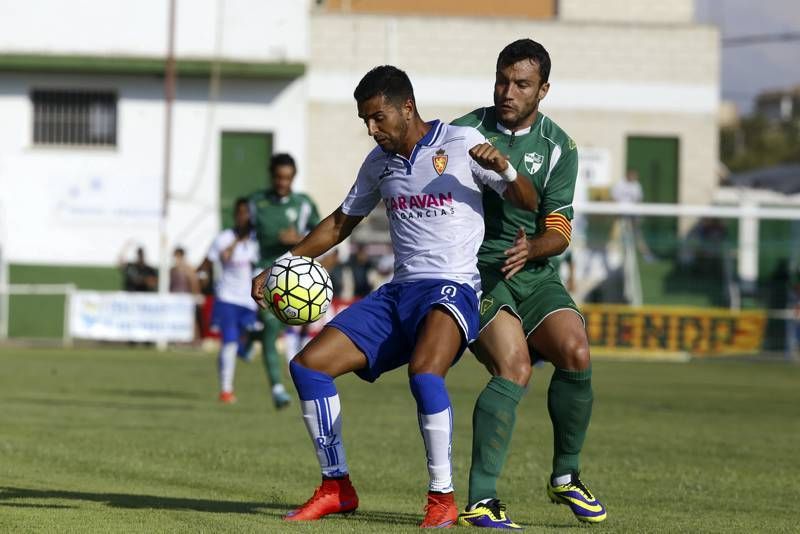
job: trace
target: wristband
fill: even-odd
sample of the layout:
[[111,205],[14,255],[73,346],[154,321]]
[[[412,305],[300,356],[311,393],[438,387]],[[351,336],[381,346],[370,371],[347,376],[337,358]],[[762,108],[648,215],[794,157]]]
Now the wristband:
[[506,169],[498,174],[502,177],[504,181],[510,183],[516,180],[518,174],[515,168],[508,162]]

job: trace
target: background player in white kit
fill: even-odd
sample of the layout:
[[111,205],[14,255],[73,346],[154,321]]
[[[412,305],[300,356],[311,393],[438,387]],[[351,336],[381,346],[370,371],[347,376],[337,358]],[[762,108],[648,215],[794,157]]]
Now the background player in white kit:
[[[378,145],[365,159],[355,183],[339,209],[326,218],[289,252],[293,255],[319,256],[347,237],[356,225],[382,200],[387,212],[395,258],[394,279],[335,317],[290,363],[291,373],[301,401],[301,409],[321,467],[323,480],[309,501],[286,516],[287,520],[315,520],[329,514],[355,510],[359,500],[351,483],[341,435],[342,425],[339,398],[333,379],[351,371],[371,383],[383,373],[407,364],[411,391],[417,403],[419,423],[426,449],[430,484],[422,527],[444,527],[455,523],[458,513],[453,496],[450,450],[452,431],[452,412],[443,376],[477,334],[479,277],[476,254],[484,234],[481,197],[485,185],[519,205],[533,211],[537,197],[528,180],[516,180],[517,173],[475,128],[449,126],[438,121],[423,122],[417,111],[411,83],[404,72],[392,66],[379,66],[367,73],[354,91],[359,116]],[[253,296],[263,307],[262,290],[265,275],[259,275],[253,282]]]
[[240,197],[234,204],[234,229],[224,229],[215,239],[201,268],[206,268],[212,264],[222,264],[221,274],[215,284],[215,299],[211,322],[220,329],[221,345],[218,361],[218,368],[220,388],[219,400],[224,403],[236,402],[233,383],[237,353],[243,357],[248,345],[244,343],[257,321],[257,306],[249,295],[254,266],[259,260],[259,248],[252,228],[248,200]]

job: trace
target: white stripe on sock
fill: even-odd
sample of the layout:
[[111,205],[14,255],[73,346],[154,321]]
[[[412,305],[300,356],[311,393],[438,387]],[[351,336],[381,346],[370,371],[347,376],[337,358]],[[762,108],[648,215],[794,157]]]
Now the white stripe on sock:
[[317,454],[323,476],[340,476],[348,473],[349,469],[346,462],[345,453],[341,435],[342,426],[340,400],[338,395],[307,401],[300,402],[305,424]]

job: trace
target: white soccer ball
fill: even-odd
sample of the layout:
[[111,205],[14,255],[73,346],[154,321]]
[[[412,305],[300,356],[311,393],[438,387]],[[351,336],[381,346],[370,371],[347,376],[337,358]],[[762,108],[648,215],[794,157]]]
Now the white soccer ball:
[[263,293],[267,306],[279,320],[289,325],[305,325],[320,319],[326,312],[333,296],[332,283],[326,269],[312,258],[301,256],[289,256],[274,263],[266,280]]

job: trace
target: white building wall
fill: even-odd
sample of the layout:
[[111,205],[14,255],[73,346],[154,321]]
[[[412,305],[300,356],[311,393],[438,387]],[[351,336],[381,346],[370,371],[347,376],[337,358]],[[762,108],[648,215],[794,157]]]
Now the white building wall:
[[[106,75],[74,75],[0,72],[0,221],[4,221],[3,250],[7,262],[20,263],[114,265],[122,245],[128,240],[145,246],[151,263],[158,263],[160,214],[162,209],[165,108],[162,76]],[[289,151],[302,162],[306,159],[306,83],[303,76],[292,81],[261,79],[221,79],[216,92],[207,78],[179,78],[173,111],[172,160],[168,228],[169,248],[183,244],[191,261],[200,261],[218,228],[221,132],[272,132],[274,151]],[[80,55],[110,59],[165,57],[169,0],[108,1],[104,0],[28,0],[24,1],[0,0],[0,55],[27,54],[39,56]],[[258,63],[307,62],[309,0],[176,0],[176,57]],[[114,148],[33,146],[33,111],[29,92],[34,88],[112,90],[119,95],[117,144]],[[301,163],[296,183],[299,190],[304,186],[305,168]]]
[[558,16],[563,20],[575,20],[599,22],[637,22],[666,23],[690,23],[694,16],[694,0],[672,0],[664,1],[642,0],[558,0]]
[[[118,56],[162,56],[167,48],[169,0],[139,0],[133,1],[111,0],[0,0],[0,53],[35,53]],[[176,0],[176,55],[180,57],[222,58],[239,60],[305,62],[308,54],[308,0]]]
[[[7,261],[22,263],[105,265],[114,264],[124,242],[131,240],[144,245],[152,262],[158,260],[158,236],[162,199],[164,132],[163,86],[160,80],[129,77],[71,77],[43,75],[27,76],[0,74],[0,116],[5,117],[0,128],[0,193],[9,229],[6,247]],[[174,107],[172,172],[168,230],[171,245],[185,245],[192,261],[200,261],[219,226],[220,139],[223,131],[274,132],[274,150],[288,151],[305,161],[305,82],[276,82],[224,80],[216,104],[208,100],[208,82],[197,80],[181,80]],[[117,148],[41,147],[32,145],[32,107],[28,94],[31,87],[107,88],[119,91]],[[302,187],[303,175],[298,176],[298,185]]]
[[[606,149],[611,156],[609,173],[614,180],[625,173],[627,136],[652,135],[676,137],[680,140],[679,188],[680,202],[708,202],[716,183],[717,137],[715,124],[719,101],[719,37],[715,28],[671,22],[638,24],[524,21],[507,19],[449,18],[445,20],[410,16],[348,15],[313,13],[311,23],[311,55],[309,75],[309,134],[310,170],[309,183],[325,212],[334,209],[349,187],[362,160],[372,144],[357,116],[352,91],[364,73],[375,65],[392,63],[409,72],[423,118],[450,120],[480,106],[491,105],[496,57],[500,50],[515,38],[530,37],[543,43],[552,56],[551,90],[541,109],[561,125],[580,145]],[[447,27],[446,38],[440,32]]]

